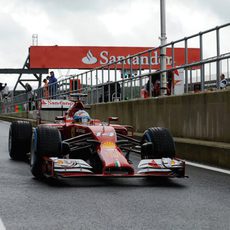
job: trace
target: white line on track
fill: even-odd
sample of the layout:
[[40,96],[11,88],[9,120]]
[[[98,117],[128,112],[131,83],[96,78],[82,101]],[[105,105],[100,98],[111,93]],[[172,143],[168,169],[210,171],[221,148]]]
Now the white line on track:
[[201,168],[214,171],[227,174],[230,175],[230,170],[223,169],[215,167],[205,165],[192,162],[188,161],[186,161],[186,164],[192,166]]
[[0,230],[6,230],[6,229],[0,217]]

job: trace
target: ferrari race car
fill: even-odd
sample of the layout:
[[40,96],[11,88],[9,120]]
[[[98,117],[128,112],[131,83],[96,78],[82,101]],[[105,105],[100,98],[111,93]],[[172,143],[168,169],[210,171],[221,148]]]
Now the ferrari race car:
[[[41,179],[45,177],[59,178],[76,177],[90,177],[94,176],[113,177],[152,177],[156,176],[169,177],[185,177],[185,162],[175,157],[175,147],[173,139],[168,129],[159,127],[148,128],[144,133],[140,141],[133,137],[133,128],[130,126],[124,126],[111,123],[118,118],[110,117],[108,122],[106,123],[96,119],[91,119],[85,115],[81,118],[79,112],[76,120],[76,112],[84,110],[84,106],[78,97],[73,104],[68,110],[65,116],[56,117],[56,123],[48,124],[41,124],[34,128],[28,121],[16,121],[11,123],[9,131],[9,154],[12,159],[17,160],[22,160],[29,159],[31,171],[34,177]],[[138,165],[133,165],[129,156],[133,153],[138,153],[140,157],[140,161]]]

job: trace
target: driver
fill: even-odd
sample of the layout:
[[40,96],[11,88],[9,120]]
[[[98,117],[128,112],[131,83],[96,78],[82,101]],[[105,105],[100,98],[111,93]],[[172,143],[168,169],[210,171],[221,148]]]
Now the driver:
[[91,118],[90,117],[88,113],[84,110],[79,110],[74,114],[73,118],[76,122],[85,123],[89,122]]

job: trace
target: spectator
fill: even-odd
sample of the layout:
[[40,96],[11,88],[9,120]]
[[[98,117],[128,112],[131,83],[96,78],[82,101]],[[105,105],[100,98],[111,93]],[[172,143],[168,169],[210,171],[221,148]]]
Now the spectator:
[[[145,89],[147,93],[147,97],[153,96],[155,97],[160,95],[160,75],[161,74],[157,73],[152,75],[149,77],[149,79],[145,86]],[[151,76],[151,86],[150,83],[150,78]]]
[[146,87],[143,87],[141,90],[141,98],[148,98],[149,97],[148,90],[147,92]]
[[3,83],[0,83],[0,90],[1,92],[4,88]]
[[194,93],[198,93],[201,92],[201,84],[199,83],[195,83],[194,86]]
[[[144,89],[142,89],[141,93],[141,97],[143,98],[147,98],[151,96],[156,97],[160,96],[161,92],[161,87],[160,82],[161,76],[160,78],[160,73],[157,73],[157,70],[156,73],[149,77],[149,79],[147,83],[145,85]],[[171,95],[171,90],[173,78],[173,71],[168,71],[166,75],[167,79],[166,94],[167,95]],[[151,76],[151,86],[150,83],[150,78]]]
[[4,88],[4,87],[2,83],[0,83],[0,101],[2,101],[2,92]]
[[[46,99],[50,98],[49,97],[49,89],[48,82],[47,78],[43,80],[44,85],[43,86],[43,97]],[[47,77],[49,77],[48,75]]]
[[32,91],[32,88],[30,84],[26,83],[25,86],[26,93],[28,93]]
[[170,71],[172,70],[168,71],[166,75],[167,77],[167,95],[171,95],[172,93],[173,83],[174,75],[174,71]]
[[27,97],[28,105],[28,109],[29,111],[32,110],[33,95],[32,88],[30,84],[26,83],[25,86]]
[[7,98],[9,94],[9,86],[8,88],[7,83],[5,83],[4,89],[2,91],[3,99],[7,99]]
[[153,87],[153,82],[152,80],[150,84],[150,78],[147,83],[146,83],[144,87],[145,93],[144,99],[145,98],[149,98],[147,97],[153,96],[154,86]]
[[225,75],[223,74],[221,74],[220,79],[219,86],[220,84],[220,89],[225,89],[227,86],[227,80],[225,79]]
[[156,97],[160,96],[161,91],[160,93],[161,88],[160,85],[160,80],[156,80],[154,83],[153,88],[153,96]]
[[53,71],[51,71],[50,74],[49,81],[48,86],[49,84],[49,95],[51,95],[51,98],[55,99],[56,98],[57,90],[57,80],[55,76]]

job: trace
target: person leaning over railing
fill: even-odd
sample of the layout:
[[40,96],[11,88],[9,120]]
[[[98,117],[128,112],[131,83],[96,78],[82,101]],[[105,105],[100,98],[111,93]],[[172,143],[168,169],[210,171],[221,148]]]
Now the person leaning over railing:
[[[157,73],[157,70],[156,73],[152,75],[149,76],[149,79],[145,85],[141,90],[141,97],[144,98],[152,97],[156,97],[160,96],[161,91],[160,78],[160,73]],[[166,95],[171,95],[171,91],[173,76],[173,71],[168,71],[166,75],[167,77],[167,85],[165,89],[166,89]],[[151,82],[150,80],[151,77]]]
[[3,83],[0,83],[0,101],[2,101],[3,97],[3,91],[6,86],[6,83],[3,87]]
[[49,95],[50,95],[52,99],[56,99],[57,89],[57,78],[55,76],[53,71],[51,71],[50,74],[49,81],[48,86],[49,84]]
[[29,111],[32,110],[32,102],[34,98],[33,99],[34,96],[32,90],[32,88],[30,84],[26,83],[25,85],[26,93],[28,104],[28,109]]
[[49,97],[49,87],[47,78],[43,80],[44,85],[43,86],[43,97],[46,99],[50,98]]
[[2,94],[3,100],[7,100],[7,99],[9,95],[9,86],[8,88],[7,83],[5,83],[5,86],[3,90],[2,89]]

